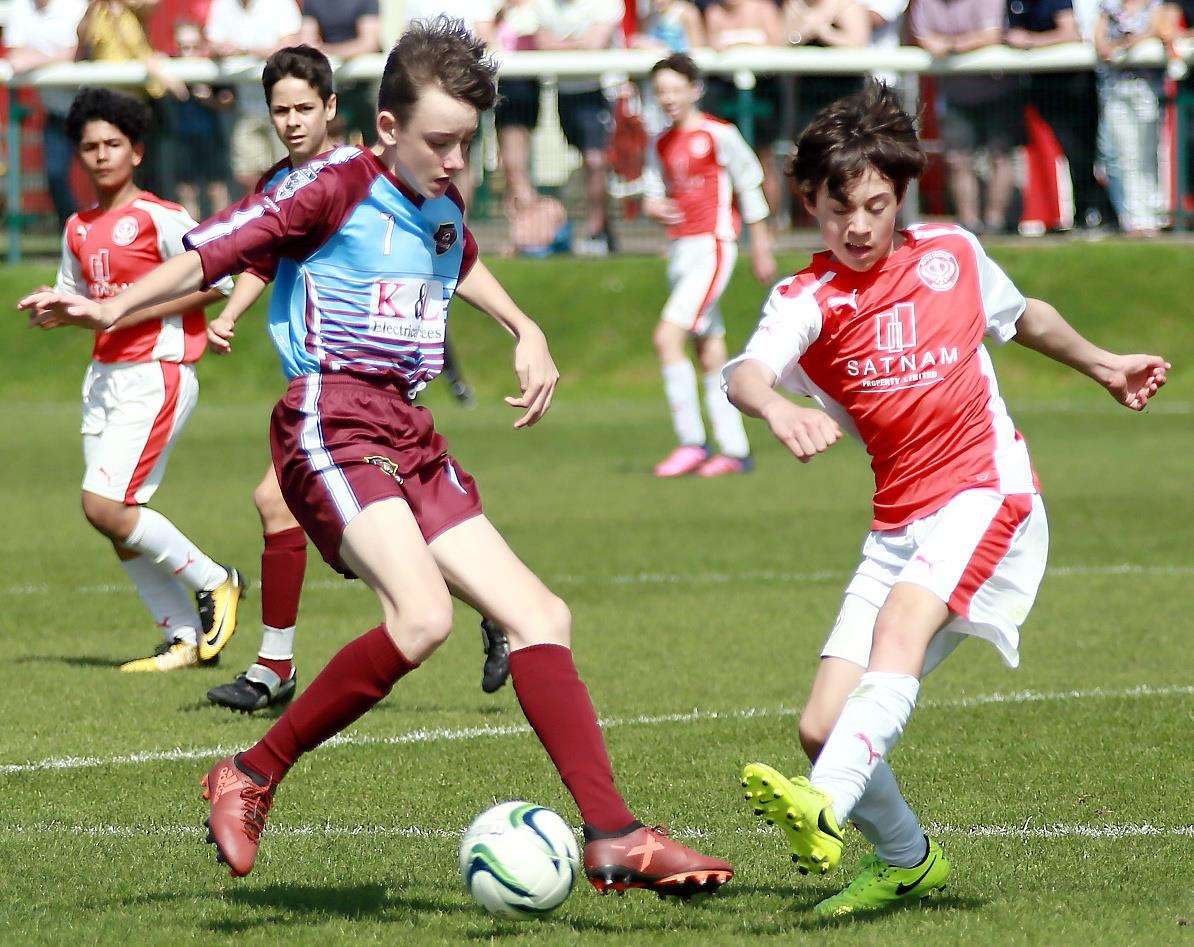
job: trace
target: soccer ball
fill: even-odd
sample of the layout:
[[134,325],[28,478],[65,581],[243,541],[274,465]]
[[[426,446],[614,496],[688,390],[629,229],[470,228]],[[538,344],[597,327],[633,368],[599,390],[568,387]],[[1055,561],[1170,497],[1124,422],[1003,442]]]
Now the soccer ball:
[[544,915],[557,907],[570,895],[579,867],[578,847],[574,833],[560,816],[551,810],[524,801],[511,801],[496,806],[480,814],[466,831],[460,847],[459,862],[464,884],[476,901],[490,913],[511,917],[528,917]]

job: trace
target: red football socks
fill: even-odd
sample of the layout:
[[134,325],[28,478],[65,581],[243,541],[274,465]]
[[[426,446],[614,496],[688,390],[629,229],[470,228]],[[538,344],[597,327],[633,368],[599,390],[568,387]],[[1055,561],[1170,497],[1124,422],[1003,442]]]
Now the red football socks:
[[384,698],[400,678],[416,667],[401,653],[387,633],[384,625],[379,625],[342,648],[256,745],[240,755],[239,760],[244,767],[276,783],[282,779],[300,756],[346,728]]
[[614,785],[612,770],[594,709],[586,687],[577,674],[569,648],[553,644],[539,644],[513,651],[510,655],[510,670],[516,695],[527,719],[543,744],[577,805],[586,824],[600,832],[614,832],[634,823],[635,819]]

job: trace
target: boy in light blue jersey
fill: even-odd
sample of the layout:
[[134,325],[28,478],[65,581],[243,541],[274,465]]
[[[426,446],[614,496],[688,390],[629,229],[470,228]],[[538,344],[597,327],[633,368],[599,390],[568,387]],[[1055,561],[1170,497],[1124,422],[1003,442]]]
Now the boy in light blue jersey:
[[385,621],[343,648],[253,748],[218,762],[203,779],[211,840],[235,877],[251,872],[276,786],[298,759],[363,715],[444,642],[453,622],[449,590],[505,627],[511,644],[510,673],[520,705],[575,800],[585,823],[585,872],[598,891],[640,888],[684,896],[721,887],[734,873],[728,862],[702,855],[635,819],[616,788],[596,714],[571,658],[569,609],[521,562],[482,513],[475,484],[450,455],[427,410],[410,401],[442,368],[447,306],[454,293],[498,321],[516,340],[514,367],[522,393],[505,401],[523,412],[513,427],[530,427],[547,412],[559,376],[542,333],[481,263],[450,176],[461,170],[480,115],[496,99],[495,70],[480,42],[457,20],[415,24],[394,46],[382,77],[377,125],[382,155],[342,147],[294,172],[271,194],[258,196],[190,233],[190,250],[104,304],[47,292],[23,301],[40,316],[103,328],[124,312],[188,291],[232,271],[270,272],[283,257],[298,264],[293,285],[275,288],[290,304],[270,326],[290,383],[270,422],[274,462],[286,502],[328,562],[347,576],[360,576],[377,594]]

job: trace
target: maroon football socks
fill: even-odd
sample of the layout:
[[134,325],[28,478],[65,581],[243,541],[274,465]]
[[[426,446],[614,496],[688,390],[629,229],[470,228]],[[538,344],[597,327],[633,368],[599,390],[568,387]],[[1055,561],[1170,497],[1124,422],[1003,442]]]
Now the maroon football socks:
[[346,728],[385,697],[400,678],[417,666],[409,661],[396,646],[382,624],[343,647],[257,744],[239,756],[237,762],[243,767],[276,783],[282,779],[300,756]]
[[635,824],[635,819],[614,785],[612,770],[596,715],[586,687],[577,674],[570,649],[557,644],[537,644],[510,653],[510,670],[516,695],[527,719],[543,744],[577,805],[586,824],[600,832],[615,832]]
[[[259,655],[257,663],[273,670],[283,682],[290,677],[293,667],[293,632],[296,622],[307,557],[307,537],[301,528],[295,527],[265,535],[261,564],[262,621],[267,630],[261,650],[268,653]],[[281,653],[273,653],[272,648],[282,645],[283,649]]]

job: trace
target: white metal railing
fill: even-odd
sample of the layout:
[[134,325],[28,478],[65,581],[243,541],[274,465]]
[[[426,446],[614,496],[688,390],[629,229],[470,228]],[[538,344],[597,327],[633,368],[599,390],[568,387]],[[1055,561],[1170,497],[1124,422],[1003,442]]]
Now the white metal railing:
[[[892,49],[764,48],[742,48],[719,52],[708,49],[694,50],[694,58],[706,72],[743,78],[739,85],[751,86],[749,77],[760,74],[864,74],[874,72],[946,75],[996,72],[1021,73],[1093,69],[1097,62],[1092,46],[1082,43],[1069,43],[1033,50],[1019,50],[999,45],[936,60],[917,46]],[[568,78],[613,75],[644,77],[661,54],[650,50],[609,50],[584,53],[531,51],[501,54],[499,74],[511,78]],[[0,81],[15,87],[77,87],[81,85],[138,86],[146,82],[146,67],[140,62],[85,62],[53,64],[15,76],[8,62],[0,59]],[[232,57],[221,60],[163,59],[162,71],[183,81],[198,82],[249,80],[259,77],[262,61],[244,57]],[[381,77],[385,56],[372,53],[338,65],[336,73],[340,80],[375,80]],[[1166,58],[1159,40],[1149,40],[1131,49],[1125,62],[1132,65],[1163,66]],[[1177,49],[1187,61],[1194,60],[1194,40],[1179,40]]]
[[[1092,46],[1084,43],[1069,43],[1028,51],[996,46],[936,60],[917,46],[892,49],[741,48],[720,52],[709,49],[694,50],[694,58],[705,72],[731,77],[748,103],[757,75],[856,75],[874,73],[896,73],[906,80],[921,74],[942,75],[1049,72],[1093,69],[1098,64]],[[499,75],[509,78],[541,78],[549,81],[561,78],[600,77],[603,81],[644,77],[662,54],[647,50],[610,50],[583,53],[536,51],[501,54]],[[138,87],[146,84],[147,72],[144,62],[80,62],[52,64],[15,76],[8,61],[0,59],[0,84],[15,88],[76,88],[83,85]],[[162,59],[161,71],[184,82],[250,82],[259,79],[263,62],[250,57],[231,57],[220,60]],[[21,258],[21,172],[19,159],[21,128],[13,96],[10,105],[7,170],[9,263]],[[376,53],[335,64],[338,82],[380,79],[386,57]],[[1167,57],[1161,43],[1154,39],[1140,44],[1129,52],[1123,64],[1138,66],[1165,66]],[[1176,52],[1187,62],[1194,61],[1194,39],[1179,40]],[[901,81],[904,95],[913,101],[916,95],[915,82]],[[748,108],[742,110],[743,131],[749,136],[751,120]],[[908,199],[914,206],[917,196],[913,190]]]

